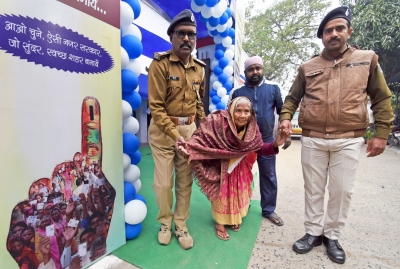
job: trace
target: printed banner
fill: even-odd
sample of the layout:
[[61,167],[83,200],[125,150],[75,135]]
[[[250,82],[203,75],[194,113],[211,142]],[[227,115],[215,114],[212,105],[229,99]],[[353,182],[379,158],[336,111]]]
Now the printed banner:
[[[124,220],[121,112],[119,0],[58,0],[13,0],[3,4],[0,13],[0,143],[0,168],[3,178],[0,190],[2,217],[0,224],[0,256],[2,268],[41,269],[83,268],[125,243]],[[96,11],[95,15],[84,8]]]

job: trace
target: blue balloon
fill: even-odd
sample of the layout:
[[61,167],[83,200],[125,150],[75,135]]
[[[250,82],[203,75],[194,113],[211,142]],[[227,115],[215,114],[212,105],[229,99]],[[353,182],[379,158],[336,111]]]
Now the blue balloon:
[[140,143],[140,142],[136,135],[129,133],[123,133],[123,152],[129,155],[134,153],[139,149]]
[[139,16],[141,12],[141,6],[139,0],[121,0],[129,4],[132,9],[134,12],[134,19],[137,19]]
[[229,18],[228,14],[225,12],[224,12],[219,19],[219,23],[222,25],[226,23],[227,23],[227,22]]
[[217,66],[213,69],[214,74],[218,76],[223,72],[223,69],[221,67]]
[[230,91],[232,89],[233,85],[230,81],[226,81],[223,85],[224,88],[228,91]]
[[221,57],[225,56],[224,55],[224,51],[220,50],[216,50],[214,56],[218,61]]
[[195,4],[199,6],[202,6],[207,3],[205,2],[208,0],[194,0]]
[[206,18],[200,13],[199,18],[200,18],[200,22],[201,20],[205,25],[207,23],[208,19]]
[[[226,50],[226,48],[221,44],[217,44],[215,48],[217,50],[221,50],[225,52]],[[217,32],[219,33],[218,30]]]
[[215,36],[219,35],[219,34],[218,30],[214,29],[216,30],[210,31],[210,35],[214,37]]
[[229,64],[229,60],[225,57],[221,57],[219,60],[219,67],[223,69],[224,68]]
[[211,16],[208,20],[208,21],[210,25],[210,26],[215,27],[220,23],[220,19],[218,18],[216,18]]
[[209,7],[214,7],[218,2],[218,0],[206,0],[206,5]]
[[227,37],[229,34],[229,29],[231,28],[226,28],[225,31],[220,33],[220,36],[223,37]]
[[134,199],[136,194],[136,192],[135,188],[132,183],[124,181],[124,202],[125,204]]
[[129,154],[129,156],[131,159],[131,164],[137,165],[141,160],[141,156],[142,158],[140,151],[137,150],[137,151],[132,154]]
[[139,93],[135,91],[133,91],[129,93],[125,92],[122,92],[122,99],[126,101],[131,105],[133,111],[139,108],[142,101],[142,99]]
[[140,233],[142,229],[142,223],[140,223],[133,225],[126,223],[125,222],[126,235],[126,239],[129,240],[137,238]]
[[146,200],[145,199],[142,195],[138,194],[136,194],[134,199],[136,200],[140,200],[141,201],[145,203],[143,204],[146,204]]
[[213,96],[217,95],[217,91],[213,89],[209,92],[209,94],[212,99]]
[[122,91],[125,92],[132,92],[138,85],[138,78],[135,73],[130,70],[126,69],[124,69],[121,71],[121,75]]
[[228,18],[229,19],[231,17],[232,13],[231,9],[228,7],[227,8],[225,11],[226,14],[227,12]]
[[217,109],[220,110],[225,110],[226,108],[226,104],[222,102],[219,102],[216,106]]
[[212,103],[215,104],[219,104],[217,103],[221,102],[221,98],[217,95],[216,95],[212,97]]
[[225,74],[223,73],[218,76],[218,81],[223,84],[228,80],[228,76]]
[[229,36],[232,38],[236,37],[235,36],[235,29],[233,28],[229,28]]
[[141,42],[136,36],[130,35],[126,35],[121,38],[121,46],[126,50],[128,54],[130,59],[135,59],[139,57],[142,53],[143,50],[143,46]]

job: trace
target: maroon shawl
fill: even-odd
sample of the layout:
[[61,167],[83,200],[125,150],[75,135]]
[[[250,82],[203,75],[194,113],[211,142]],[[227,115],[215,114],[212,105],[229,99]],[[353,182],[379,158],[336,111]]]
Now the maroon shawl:
[[189,161],[197,184],[201,187],[201,191],[207,196],[209,200],[213,200],[218,196],[220,188],[220,181],[225,178],[229,165],[229,159],[238,158],[260,149],[263,145],[261,134],[259,131],[254,113],[251,116],[243,139],[238,138],[236,128],[228,109],[228,110],[220,110],[210,114],[201,121],[199,127],[190,139],[186,143],[186,148],[189,153]]

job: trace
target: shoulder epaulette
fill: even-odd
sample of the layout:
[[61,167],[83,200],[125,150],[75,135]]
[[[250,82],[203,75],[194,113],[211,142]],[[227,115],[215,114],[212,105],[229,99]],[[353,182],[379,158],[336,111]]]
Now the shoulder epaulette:
[[172,52],[168,51],[166,52],[156,52],[153,54],[153,58],[157,60],[161,60],[163,58],[167,56]]
[[204,67],[206,67],[206,63],[205,63],[202,61],[196,58],[193,58],[194,61],[198,63]]

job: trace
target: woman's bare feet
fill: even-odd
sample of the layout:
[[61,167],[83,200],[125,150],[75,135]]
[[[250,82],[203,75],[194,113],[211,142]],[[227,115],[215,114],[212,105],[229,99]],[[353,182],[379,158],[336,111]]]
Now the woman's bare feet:
[[229,240],[229,235],[226,230],[224,225],[219,224],[215,223],[217,224],[214,224],[215,233],[217,237],[218,238],[225,241],[228,240]]

